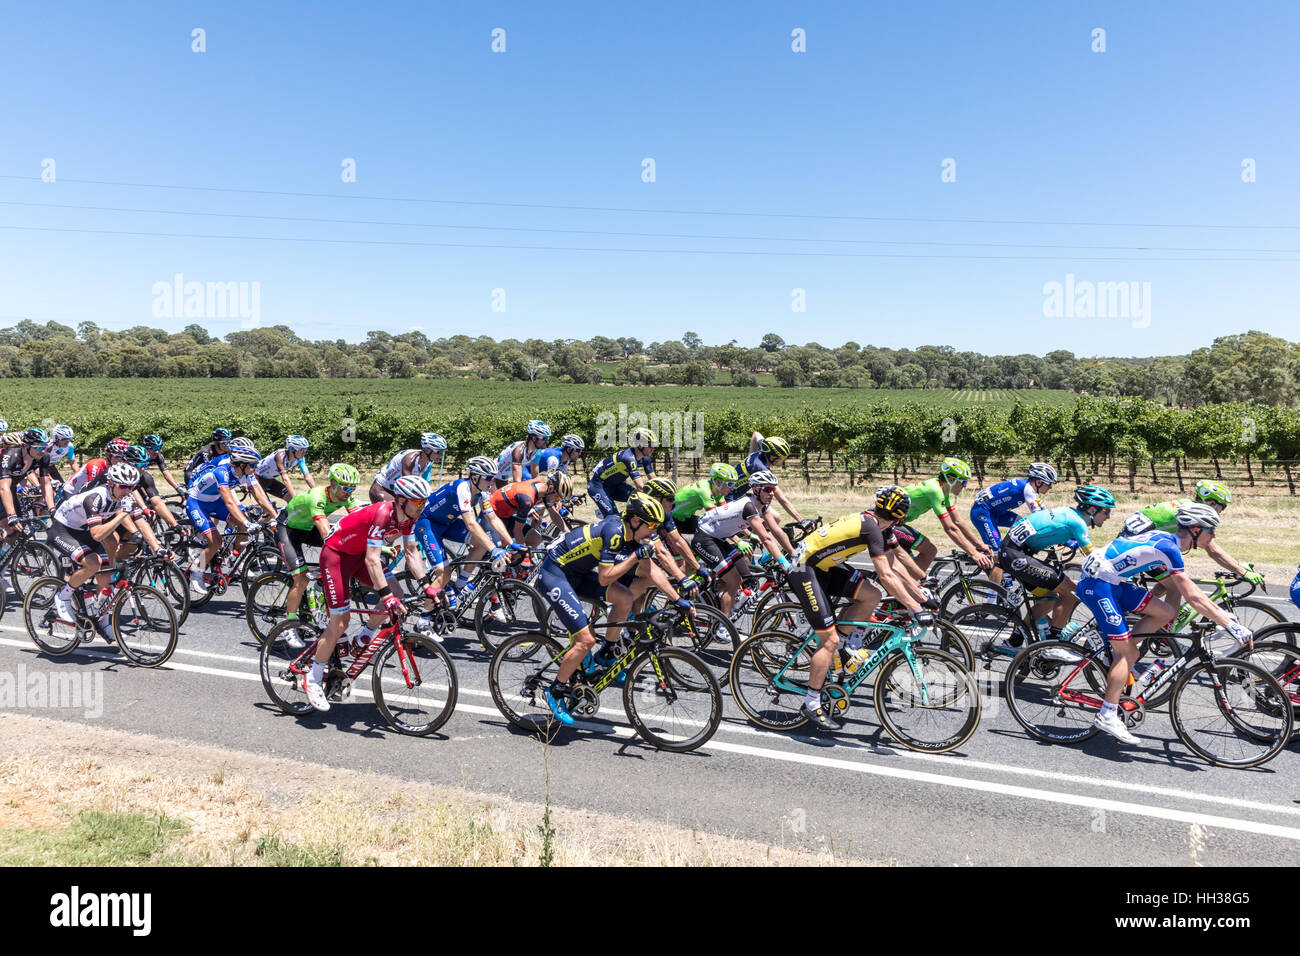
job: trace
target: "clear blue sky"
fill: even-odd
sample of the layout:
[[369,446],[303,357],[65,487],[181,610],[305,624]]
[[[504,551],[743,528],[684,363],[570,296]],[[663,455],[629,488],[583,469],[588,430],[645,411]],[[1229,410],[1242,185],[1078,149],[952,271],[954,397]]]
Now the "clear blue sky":
[[[189,321],[154,319],[152,285],[182,272],[187,280],[260,282],[263,325],[287,323],[307,337],[360,339],[368,328],[542,338],[632,334],[649,342],[696,331],[708,342],[754,344],[769,330],[796,342],[955,346],[989,353],[1070,349],[1079,354],[1170,354],[1252,327],[1297,339],[1297,261],[1221,261],[1300,256],[1300,252],[1141,251],[1132,246],[1200,250],[1300,250],[1298,6],[1294,3],[698,4],[316,4],[302,6],[225,3],[10,4],[0,36],[0,227],[0,247],[0,326],[22,318],[178,329]],[[1072,274],[1081,280],[1150,282],[1150,326],[1119,319],[1043,317],[1043,285]],[[213,235],[462,244],[413,246],[204,238]],[[434,224],[460,228],[228,218],[229,214]],[[262,190],[263,194],[94,185],[76,180]],[[727,216],[719,212],[947,220],[926,222]],[[173,238],[43,231],[53,229],[181,233]],[[959,223],[961,219],[1102,223],[1097,225]],[[707,254],[704,250],[819,253],[804,256]],[[44,158],[57,161],[57,184],[38,181]],[[691,239],[594,235],[590,232],[686,234]],[[339,181],[344,157],[357,160],[357,183]],[[206,29],[207,53],[191,53],[192,28]],[[807,30],[807,53],[790,51],[793,28]],[[807,312],[791,312],[791,289],[806,289]],[[505,28],[507,52],[491,53],[491,30]],[[1244,157],[1257,160],[1257,183],[1241,182]],[[956,183],[940,182],[941,161],[956,159]],[[490,312],[492,289],[506,290],[506,313]],[[657,182],[641,182],[642,158],[656,160]],[[456,203],[613,207],[605,211]],[[1106,53],[1091,52],[1096,27],[1106,29]],[[239,328],[234,321],[207,323],[217,335]],[[356,196],[453,201],[394,202]]]

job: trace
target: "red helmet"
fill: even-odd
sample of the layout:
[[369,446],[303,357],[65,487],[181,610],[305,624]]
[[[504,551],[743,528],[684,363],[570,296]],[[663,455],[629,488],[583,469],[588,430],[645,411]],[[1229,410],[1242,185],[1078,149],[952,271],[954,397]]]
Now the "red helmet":
[[105,447],[105,453],[106,457],[123,457],[126,451],[129,446],[129,442],[123,438],[115,438],[108,442]]

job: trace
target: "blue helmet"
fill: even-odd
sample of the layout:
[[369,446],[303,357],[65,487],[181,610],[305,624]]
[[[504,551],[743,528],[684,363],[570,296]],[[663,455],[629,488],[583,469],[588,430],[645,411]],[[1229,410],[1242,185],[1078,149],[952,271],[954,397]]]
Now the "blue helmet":
[[140,445],[148,450],[159,451],[163,448],[163,440],[160,435],[151,433],[144,436],[141,441]]
[[1095,485],[1084,485],[1076,489],[1074,496],[1080,508],[1092,506],[1107,509],[1112,509],[1116,507],[1116,502],[1112,494],[1103,487]]

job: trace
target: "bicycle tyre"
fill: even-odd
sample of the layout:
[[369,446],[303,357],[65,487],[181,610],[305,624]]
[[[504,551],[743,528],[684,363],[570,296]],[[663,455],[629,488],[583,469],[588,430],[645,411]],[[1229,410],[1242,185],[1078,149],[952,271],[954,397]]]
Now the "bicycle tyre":
[[996,604],[984,604],[966,607],[955,613],[948,622],[960,630],[963,635],[976,634],[973,642],[968,636],[967,641],[971,646],[974,654],[984,661],[1011,660],[1008,656],[992,649],[1008,642],[1016,636],[1020,636],[1020,649],[1032,642],[1032,636],[1020,615],[1004,606]]
[[[957,657],[923,647],[914,649],[914,655],[923,673],[928,701],[923,702],[916,686],[916,678],[905,655],[899,652],[886,660],[875,677],[874,700],[877,716],[885,730],[899,743],[913,751],[936,754],[950,751],[960,746],[970,738],[980,722],[982,707],[978,685],[970,671]],[[904,730],[899,718],[903,714],[922,722],[934,723],[942,711],[948,711],[956,726],[932,736],[920,737],[915,730]]]
[[1253,599],[1240,599],[1233,601],[1233,613],[1241,624],[1252,631],[1257,631],[1280,624],[1288,623],[1286,616],[1272,606],[1264,602]]
[[157,561],[138,565],[130,578],[133,584],[147,586],[159,591],[167,597],[176,615],[177,627],[183,626],[188,616],[190,605],[190,597],[187,578],[182,570],[168,562]]
[[[777,731],[792,730],[805,724],[808,720],[800,711],[803,704],[813,647],[801,649],[806,640],[782,631],[758,632],[743,640],[733,656],[729,670],[729,684],[733,700],[748,720],[762,728]],[[795,690],[775,686],[773,680],[783,665],[791,658],[795,659],[782,678],[797,686]]]
[[488,678],[489,689],[497,708],[510,723],[524,730],[547,733],[552,727],[558,725],[543,697],[544,690],[553,681],[558,668],[557,658],[565,651],[559,641],[541,633],[511,636],[498,646],[489,665]]
[[1292,740],[1300,739],[1300,648],[1284,641],[1256,641],[1253,648],[1243,647],[1234,656],[1261,667],[1278,682],[1292,707],[1294,722]]
[[797,602],[781,600],[768,603],[761,611],[756,607],[752,619],[752,634],[775,630],[779,630],[796,632],[808,629],[808,623],[801,606]]
[[27,589],[38,580],[45,577],[57,577],[61,566],[60,556],[53,548],[41,542],[24,540],[13,545],[5,571],[12,585],[11,589],[18,601],[24,601]]
[[[1005,677],[1004,693],[1013,717],[1034,738],[1055,743],[1079,743],[1096,735],[1100,730],[1092,724],[1102,701],[1082,672],[1093,667],[1101,672],[1101,686],[1105,687],[1105,673],[1099,662],[1067,642],[1039,642],[1026,647],[1012,660]],[[1062,651],[1074,658],[1071,662],[1056,661],[1044,656],[1048,651]],[[1079,699],[1061,700],[1062,690],[1078,695]],[[1050,723],[1047,718],[1052,716],[1057,718]]]
[[1267,626],[1254,634],[1254,640],[1257,645],[1261,642],[1277,642],[1300,648],[1300,622],[1292,621],[1287,621],[1282,623]]
[[53,657],[62,657],[71,653],[81,644],[77,626],[73,624],[55,623],[53,617],[54,597],[66,583],[63,579],[55,577],[45,577],[36,580],[28,589],[23,601],[23,613],[26,629],[33,642],[45,653]]
[[[415,736],[425,736],[435,733],[450,719],[455,709],[458,692],[458,681],[455,667],[450,656],[439,643],[423,636],[399,634],[396,640],[390,640],[373,660],[372,691],[377,708],[390,726],[402,733]],[[430,706],[425,720],[410,720],[401,705],[410,703],[428,687],[430,693]],[[406,645],[415,661],[420,680],[418,685],[411,687],[402,671],[401,660],[398,655],[398,640]],[[384,687],[386,680],[390,685],[390,691],[386,694]],[[418,648],[425,656],[418,656],[412,652]]]
[[[301,620],[285,620],[271,630],[262,646],[259,661],[259,671],[264,688],[272,701],[286,713],[299,717],[312,712],[313,708],[301,686],[301,669],[310,666],[320,632],[314,624]],[[302,649],[291,649],[285,641],[291,634],[295,635],[306,644]],[[297,673],[292,672],[291,667],[298,668]]]
[[264,574],[274,571],[283,571],[283,559],[277,547],[270,545],[259,545],[244,563],[240,576],[240,583],[241,589],[246,596],[252,582]]
[[[477,592],[474,619],[475,631],[483,647],[492,654],[503,640],[520,633],[532,634],[542,630],[549,606],[532,586],[518,579],[500,578],[489,586],[480,585]],[[505,616],[508,620],[500,621],[497,614]],[[493,596],[499,600],[494,605]]]
[[178,636],[178,627],[175,614],[166,596],[156,589],[143,585],[131,585],[114,600],[111,618],[112,633],[124,656],[138,666],[148,668],[158,667],[166,662],[175,650]]
[[[1293,708],[1275,706],[1287,697],[1277,681],[1262,668],[1245,660],[1222,658],[1211,662],[1203,661],[1191,667],[1178,679],[1170,702],[1169,715],[1175,731],[1186,747],[1213,765],[1243,769],[1259,766],[1275,757],[1290,741],[1294,725]],[[1206,716],[1198,719],[1229,725],[1232,733],[1220,729],[1198,736],[1192,724],[1197,719],[1191,694],[1208,689],[1212,692],[1215,706],[1200,708],[1211,715],[1217,710],[1217,717]],[[1235,756],[1210,748],[1208,740],[1226,744],[1228,738],[1239,742]],[[1232,687],[1241,687],[1241,693],[1232,695]]]
[[976,605],[1005,603],[1007,593],[1005,587],[983,578],[964,578],[955,582],[944,591],[939,599],[939,614],[945,618],[950,619],[961,610]]
[[[717,731],[722,715],[721,689],[705,662],[691,651],[672,647],[657,647],[640,654],[632,661],[623,689],[624,706],[629,720],[643,740],[662,750],[678,753],[690,752],[705,744]],[[673,717],[666,716],[668,707],[675,708]],[[672,723],[673,729],[663,726]]]

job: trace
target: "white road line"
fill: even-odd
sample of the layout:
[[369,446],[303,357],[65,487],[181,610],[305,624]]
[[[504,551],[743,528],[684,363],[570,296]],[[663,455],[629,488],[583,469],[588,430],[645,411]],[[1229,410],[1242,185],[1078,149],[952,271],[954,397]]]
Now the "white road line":
[[[752,756],[955,787],[1161,818],[1179,822],[1193,822],[1300,840],[1300,829],[1166,808],[959,777],[832,757],[718,741],[716,736],[700,749]],[[1058,782],[1129,791],[1280,814],[1300,815],[1300,808],[1169,788],[1135,784],[936,755],[917,754],[900,747],[892,755],[924,759],[958,767],[1029,775]],[[162,668],[261,683],[260,674],[178,662],[173,659]],[[621,737],[635,737],[632,727],[612,720],[612,726],[581,721],[576,725],[597,732],[612,732]],[[501,718],[498,709],[457,702],[457,712]],[[36,652],[31,642],[0,639],[0,644]],[[723,724],[720,730],[766,736],[765,732]],[[458,693],[489,697],[489,691],[460,687]],[[354,684],[353,696],[372,699],[368,690]],[[836,745],[856,750],[868,749],[845,741]],[[91,655],[108,659],[115,654],[107,650]],[[605,707],[601,714],[619,712]]]

